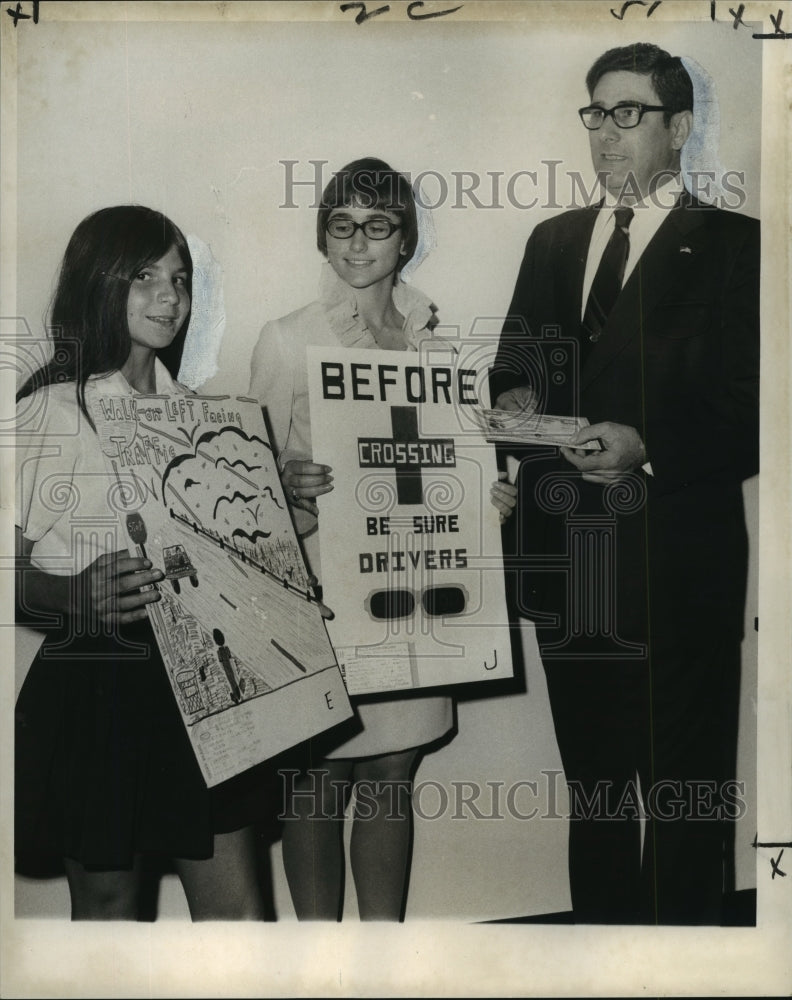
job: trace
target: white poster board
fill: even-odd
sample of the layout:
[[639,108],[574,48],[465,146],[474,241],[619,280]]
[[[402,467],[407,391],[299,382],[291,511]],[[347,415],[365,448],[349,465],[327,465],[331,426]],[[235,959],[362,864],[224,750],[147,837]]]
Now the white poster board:
[[495,450],[482,436],[476,416],[486,390],[486,368],[457,343],[426,340],[418,354],[373,350],[307,349],[314,459],[333,468],[334,490],[319,499],[323,597],[336,616],[327,624],[350,694],[365,694],[511,677],[512,665],[504,590],[499,515],[488,499],[490,487],[497,477]]
[[158,588],[162,598],[147,608],[172,688],[204,778],[210,787],[350,717],[351,710],[321,615],[306,574],[259,405],[246,398],[186,396],[98,396],[92,400],[93,417],[116,488],[111,488],[134,555],[142,555],[166,573]]

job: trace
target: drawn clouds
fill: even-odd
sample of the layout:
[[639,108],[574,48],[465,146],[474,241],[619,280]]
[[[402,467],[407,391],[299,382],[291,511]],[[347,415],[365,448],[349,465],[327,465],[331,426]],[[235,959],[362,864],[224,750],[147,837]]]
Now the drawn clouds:
[[283,511],[283,506],[274,496],[271,487],[262,485],[262,470],[271,467],[273,459],[269,445],[258,436],[249,437],[236,426],[224,426],[221,430],[207,432],[199,437],[192,453],[183,454],[174,459],[165,470],[162,480],[164,502],[175,516],[213,532],[232,543],[247,542],[254,547],[258,541],[270,537],[273,505]]

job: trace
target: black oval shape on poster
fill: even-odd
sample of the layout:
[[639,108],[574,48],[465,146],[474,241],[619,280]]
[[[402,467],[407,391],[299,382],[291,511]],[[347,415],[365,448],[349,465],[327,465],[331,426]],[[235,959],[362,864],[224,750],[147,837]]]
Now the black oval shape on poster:
[[393,620],[407,617],[413,614],[415,607],[415,600],[410,590],[396,590],[378,591],[372,594],[368,602],[370,613],[375,620]]
[[439,586],[426,589],[422,596],[422,603],[425,613],[430,616],[444,616],[461,614],[466,608],[466,595],[464,590],[457,586]]

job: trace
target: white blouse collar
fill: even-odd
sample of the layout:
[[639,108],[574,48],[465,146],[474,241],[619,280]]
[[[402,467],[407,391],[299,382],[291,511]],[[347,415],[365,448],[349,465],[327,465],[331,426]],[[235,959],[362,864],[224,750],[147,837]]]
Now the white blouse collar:
[[[92,385],[97,391],[106,394],[121,394],[140,395],[130,384],[119,369],[105,375],[93,375],[89,377],[88,384]],[[154,394],[183,394],[185,390],[180,384],[173,379],[165,366],[159,359],[155,358],[154,364],[156,389]]]
[[[378,348],[376,340],[359,315],[355,291],[337,275],[330,264],[326,263],[323,267],[320,282],[319,297],[332,331],[343,346],[358,348]],[[434,318],[436,310],[428,296],[397,278],[393,291],[393,303],[405,319],[404,333],[408,348],[417,349],[420,341],[431,335],[430,325]]]

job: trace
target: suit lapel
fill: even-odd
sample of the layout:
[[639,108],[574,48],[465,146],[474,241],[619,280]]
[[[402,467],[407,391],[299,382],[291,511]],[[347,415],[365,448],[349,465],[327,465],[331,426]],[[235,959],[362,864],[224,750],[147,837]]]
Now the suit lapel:
[[[650,314],[662,295],[677,284],[677,275],[689,264],[688,251],[694,255],[698,245],[694,232],[700,228],[706,215],[706,210],[684,193],[677,206],[671,210],[644,251],[624,286],[609,317],[600,340],[591,351],[582,371],[581,380],[584,389],[612,362],[640,331],[642,318]],[[702,210],[689,210],[693,204]]]
[[577,331],[580,326],[582,311],[582,293],[588,252],[592,233],[596,219],[596,208],[580,211],[572,220],[567,233],[559,248],[563,258],[560,262],[557,272],[560,276],[557,301],[561,304],[560,323],[562,330]]

